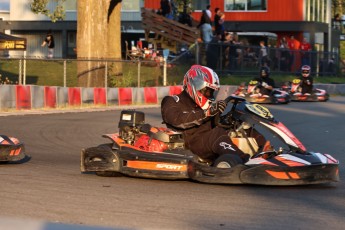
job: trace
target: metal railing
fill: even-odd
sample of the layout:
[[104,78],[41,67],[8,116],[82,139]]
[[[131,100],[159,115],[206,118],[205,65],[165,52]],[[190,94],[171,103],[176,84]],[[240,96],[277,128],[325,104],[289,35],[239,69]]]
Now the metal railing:
[[[214,44],[208,44],[207,49],[203,43],[196,43],[187,49],[177,54],[171,54],[166,61],[160,61],[147,59],[129,60],[99,59],[44,59],[25,57],[20,57],[0,58],[0,84],[24,84],[72,87],[78,86],[80,73],[78,71],[78,63],[84,62],[91,66],[88,72],[99,71],[97,77],[102,77],[103,81],[102,86],[107,87],[139,87],[173,85],[181,84],[185,73],[193,64],[199,64],[208,66],[214,69],[220,77],[230,75],[257,75],[260,67],[265,64],[271,69],[271,74],[297,74],[302,64],[310,64],[314,76],[340,76],[340,67],[338,53],[316,51],[312,51],[304,53],[298,50],[293,51],[285,49],[275,48],[268,48],[268,56],[264,58],[260,55],[258,46],[248,46],[238,45],[231,47],[221,42]],[[114,66],[121,63],[121,71],[116,73],[112,73]],[[92,69],[96,62],[98,63],[97,68]]]
[[311,65],[312,73],[316,76],[337,76],[339,72],[339,54],[334,52],[310,51],[292,50],[280,48],[267,47],[267,56],[262,56],[260,53],[260,46],[246,46],[239,44],[228,45],[228,43],[220,42],[215,43],[211,43],[206,46],[202,42],[195,45],[194,52],[196,57],[196,63],[208,66],[214,69],[218,74],[223,75],[231,74],[232,75],[248,75],[257,74],[260,67],[264,65],[268,66],[273,74],[294,74],[298,73],[302,65]]

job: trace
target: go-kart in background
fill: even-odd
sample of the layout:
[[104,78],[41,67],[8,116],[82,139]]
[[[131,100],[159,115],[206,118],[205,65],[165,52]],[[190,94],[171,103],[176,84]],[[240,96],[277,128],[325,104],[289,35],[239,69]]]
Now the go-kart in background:
[[[179,94],[182,90],[182,86],[150,87],[116,88],[93,88],[71,87],[46,86],[26,85],[0,85],[0,111],[11,109],[15,109],[19,110],[24,109],[60,108],[69,107],[97,106],[112,105],[118,106],[131,105],[159,105],[164,96],[168,95]],[[315,84],[314,87],[324,89],[330,94],[345,94],[345,84]],[[220,91],[218,92],[217,99],[223,99],[234,92],[238,86],[228,85],[221,87]]]

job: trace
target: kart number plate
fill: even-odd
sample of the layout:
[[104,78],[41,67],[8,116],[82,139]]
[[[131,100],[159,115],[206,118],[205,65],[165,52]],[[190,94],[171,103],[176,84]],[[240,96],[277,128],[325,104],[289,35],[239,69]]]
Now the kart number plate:
[[298,84],[302,81],[299,79],[293,79],[292,83],[294,84]]
[[132,118],[131,114],[123,114],[122,116],[122,120],[127,121],[131,121],[132,119]]
[[252,112],[261,117],[268,119],[272,119],[273,117],[273,116],[267,108],[261,105],[257,104],[246,104],[247,109]]

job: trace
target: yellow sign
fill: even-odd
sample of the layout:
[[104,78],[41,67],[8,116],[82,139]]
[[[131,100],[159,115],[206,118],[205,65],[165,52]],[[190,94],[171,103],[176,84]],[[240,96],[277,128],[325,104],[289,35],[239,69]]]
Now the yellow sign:
[[4,40],[6,41],[0,41],[0,50],[25,50],[26,48],[26,42],[23,40],[19,41],[21,40],[15,41],[8,41]]

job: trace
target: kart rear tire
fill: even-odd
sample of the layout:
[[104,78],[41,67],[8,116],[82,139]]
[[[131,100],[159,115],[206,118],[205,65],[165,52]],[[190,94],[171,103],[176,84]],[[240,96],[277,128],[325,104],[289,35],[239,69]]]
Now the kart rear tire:
[[238,156],[233,154],[225,154],[220,156],[215,160],[215,161],[213,165],[214,167],[221,168],[231,168],[239,164],[243,164],[243,163],[242,159]]

